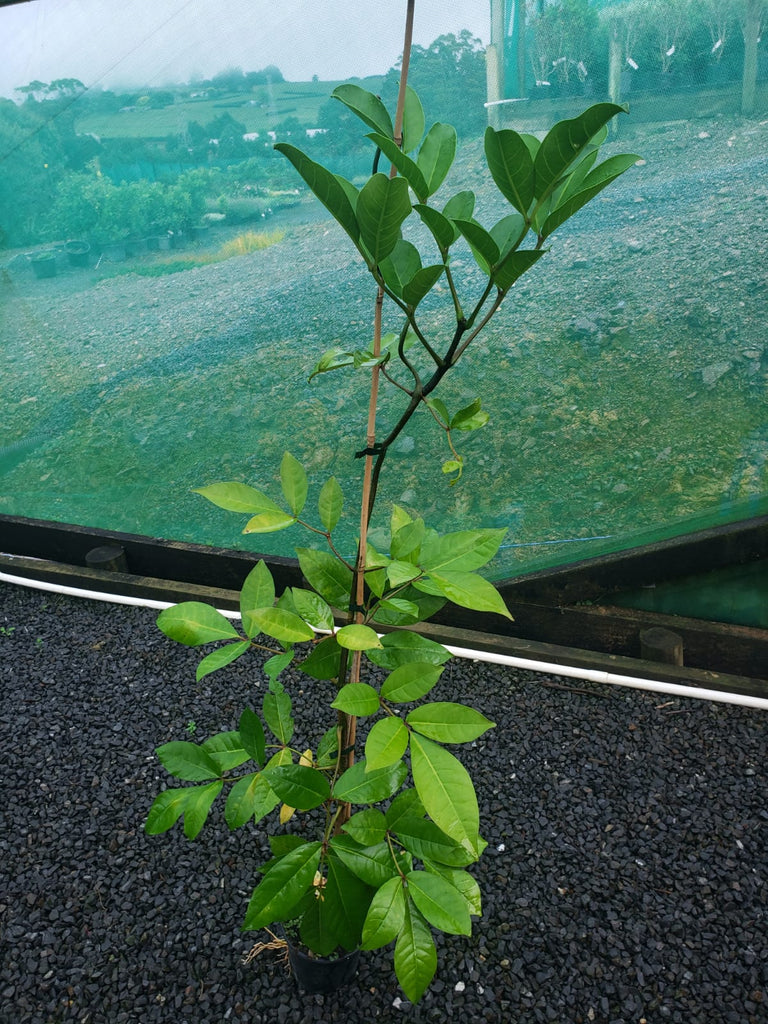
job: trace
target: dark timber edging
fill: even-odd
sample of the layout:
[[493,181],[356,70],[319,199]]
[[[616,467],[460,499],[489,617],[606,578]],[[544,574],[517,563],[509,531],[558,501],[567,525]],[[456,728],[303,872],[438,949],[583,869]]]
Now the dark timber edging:
[[[453,607],[445,610],[429,624],[429,634],[451,645],[552,663],[764,697],[768,696],[768,630],[612,606],[610,597],[621,590],[667,580],[711,568],[744,563],[768,556],[768,515],[619,553],[523,576],[497,584],[515,617],[514,622]],[[259,554],[155,539],[135,535],[0,515],[0,570],[8,575],[94,591],[159,601],[204,600],[223,608],[237,609],[237,592]],[[641,635],[652,629],[667,629],[682,640],[685,665],[679,666],[641,659]],[[96,548],[111,545],[124,549],[127,573],[89,567],[86,557]],[[296,560],[270,556],[265,558],[274,574],[278,591],[303,582]]]

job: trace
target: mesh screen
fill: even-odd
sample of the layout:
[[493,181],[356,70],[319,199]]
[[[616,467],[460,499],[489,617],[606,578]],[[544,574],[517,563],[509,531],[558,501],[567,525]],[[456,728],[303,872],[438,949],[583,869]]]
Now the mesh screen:
[[[193,493],[193,488],[228,478],[274,488],[282,451],[290,449],[318,484],[334,472],[351,498],[359,475],[366,403],[347,374],[307,378],[323,350],[364,347],[372,335],[374,293],[346,238],[271,145],[275,139],[290,141],[351,179],[369,172],[370,150],[329,92],[350,76],[391,102],[396,92],[402,13],[383,3],[243,3],[182,2],[114,4],[85,0],[76,5],[37,0],[0,9],[0,379],[0,512],[222,546],[291,555],[294,533],[243,539],[232,519]],[[489,225],[503,212],[497,193],[480,177],[485,124],[536,132],[608,96],[631,104],[605,150],[641,153],[643,160],[554,236],[549,254],[513,288],[499,315],[446,384],[446,402],[455,407],[481,396],[492,422],[461,441],[468,468],[455,488],[440,471],[446,452],[426,413],[399,439],[383,476],[382,522],[392,501],[454,530],[471,523],[510,528],[494,574],[501,577],[768,511],[768,281],[765,268],[768,191],[768,51],[761,35],[768,12],[763,0],[671,0],[418,3],[412,78],[429,118],[456,124],[462,144],[449,186],[477,191],[479,219]],[[471,280],[473,261],[466,251],[455,259]]]

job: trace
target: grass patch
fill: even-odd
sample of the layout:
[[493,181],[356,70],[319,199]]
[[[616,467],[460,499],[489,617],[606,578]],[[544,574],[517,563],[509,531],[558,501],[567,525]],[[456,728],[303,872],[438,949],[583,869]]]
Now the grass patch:
[[285,231],[280,229],[265,232],[247,231],[226,242],[216,252],[200,252],[154,258],[151,262],[144,262],[140,264],[133,264],[124,268],[117,268],[102,276],[113,277],[129,274],[135,274],[146,277],[156,278],[213,264],[268,248],[282,241],[285,236]]

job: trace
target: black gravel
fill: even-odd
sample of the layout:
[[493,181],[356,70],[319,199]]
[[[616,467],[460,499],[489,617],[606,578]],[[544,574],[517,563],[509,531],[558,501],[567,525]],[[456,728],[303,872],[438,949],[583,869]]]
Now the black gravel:
[[235,725],[240,710],[260,685],[258,672],[237,665],[195,684],[196,655],[169,642],[155,629],[153,611],[53,596],[0,584],[0,1021],[4,1024],[107,1024],[370,1021],[554,1022],[732,1024],[768,1021],[768,794],[764,712],[563,681],[514,670],[456,661],[441,683],[440,698],[473,701],[499,725],[463,756],[477,783],[488,850],[477,868],[486,910],[471,939],[441,939],[437,980],[415,1008],[397,988],[388,950],[365,955],[355,984],[338,996],[305,996],[269,953],[244,967],[241,961],[256,937],[239,932],[242,916],[265,846],[254,834],[207,828],[194,844],[175,833],[147,838],[142,827],[149,804],[162,783],[153,748],[166,740],[185,738],[191,720],[200,736]]

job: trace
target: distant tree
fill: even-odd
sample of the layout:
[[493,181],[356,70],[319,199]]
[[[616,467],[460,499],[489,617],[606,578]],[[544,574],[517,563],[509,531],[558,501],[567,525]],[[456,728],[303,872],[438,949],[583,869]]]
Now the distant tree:
[[246,90],[247,86],[246,77],[240,67],[230,67],[214,75],[211,81],[212,86],[223,91],[241,92]]
[[150,106],[154,109],[161,109],[174,104],[175,98],[173,92],[166,90],[155,90],[150,95]]

